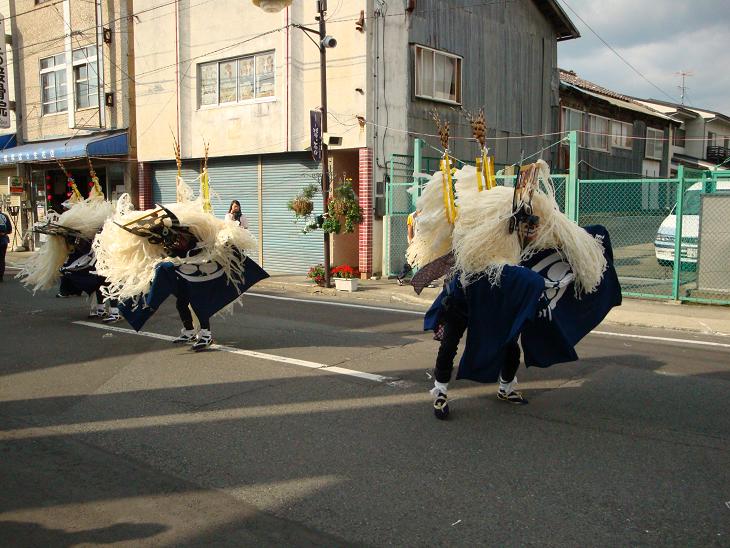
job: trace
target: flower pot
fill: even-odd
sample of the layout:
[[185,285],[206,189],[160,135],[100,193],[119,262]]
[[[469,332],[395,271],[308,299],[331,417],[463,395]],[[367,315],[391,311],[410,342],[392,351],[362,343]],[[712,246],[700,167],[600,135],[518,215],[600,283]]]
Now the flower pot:
[[352,292],[358,290],[359,280],[358,278],[334,278],[335,286],[338,291],[347,291]]

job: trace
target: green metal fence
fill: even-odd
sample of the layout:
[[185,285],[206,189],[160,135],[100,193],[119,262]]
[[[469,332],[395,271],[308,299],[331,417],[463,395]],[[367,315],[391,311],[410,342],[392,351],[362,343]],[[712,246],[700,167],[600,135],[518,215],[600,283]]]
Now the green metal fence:
[[[580,225],[601,224],[608,229],[613,245],[615,265],[624,296],[717,304],[730,304],[730,224],[724,220],[730,210],[730,171],[686,171],[681,166],[676,178],[577,180],[569,174],[553,176],[557,200],[565,214]],[[414,163],[413,156],[393,155],[390,162],[389,181],[386,188],[385,245],[385,276],[397,275],[403,268],[407,246],[407,215],[415,210],[415,203],[427,178],[438,170],[439,158],[425,157]],[[498,183],[512,187],[514,177],[498,176]]]

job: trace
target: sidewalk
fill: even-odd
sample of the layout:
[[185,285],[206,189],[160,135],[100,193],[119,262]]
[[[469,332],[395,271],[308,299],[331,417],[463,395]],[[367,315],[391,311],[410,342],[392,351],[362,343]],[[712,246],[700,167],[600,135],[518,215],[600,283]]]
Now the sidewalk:
[[[617,325],[672,329],[714,335],[730,336],[730,307],[711,305],[679,304],[667,301],[656,301],[628,298],[624,298],[622,306],[613,309],[604,321],[602,326]],[[314,284],[303,275],[274,275],[254,286],[253,291],[294,294],[316,298],[368,305],[395,306],[425,311],[440,292],[440,288],[425,288],[420,296],[416,295],[411,285],[399,286],[395,280],[381,279],[360,280],[360,289],[353,293],[337,291],[333,288],[323,288]],[[32,252],[8,252],[7,257],[8,268],[20,265],[30,256]],[[6,279],[14,274],[13,269],[6,272]]]

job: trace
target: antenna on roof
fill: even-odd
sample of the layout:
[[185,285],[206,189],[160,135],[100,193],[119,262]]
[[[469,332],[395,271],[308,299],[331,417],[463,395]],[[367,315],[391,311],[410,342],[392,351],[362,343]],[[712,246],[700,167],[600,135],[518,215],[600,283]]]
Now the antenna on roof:
[[683,105],[685,104],[685,100],[687,88],[686,83],[686,77],[694,76],[693,72],[689,71],[681,71],[673,73],[682,77],[682,85],[677,87],[681,92],[681,104]]

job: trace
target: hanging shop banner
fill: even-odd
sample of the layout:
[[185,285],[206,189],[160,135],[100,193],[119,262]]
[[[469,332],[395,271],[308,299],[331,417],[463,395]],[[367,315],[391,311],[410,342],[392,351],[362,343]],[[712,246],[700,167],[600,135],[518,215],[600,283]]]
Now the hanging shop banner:
[[7,68],[7,60],[5,38],[5,26],[4,19],[0,17],[0,128],[10,128],[9,100],[9,82]]
[[311,149],[312,156],[315,161],[321,161],[322,157],[322,112],[318,110],[310,110]]

